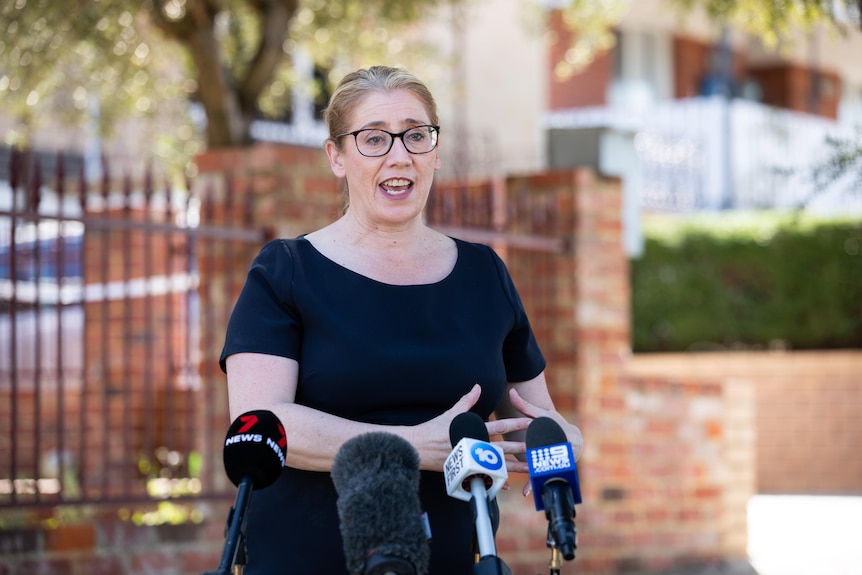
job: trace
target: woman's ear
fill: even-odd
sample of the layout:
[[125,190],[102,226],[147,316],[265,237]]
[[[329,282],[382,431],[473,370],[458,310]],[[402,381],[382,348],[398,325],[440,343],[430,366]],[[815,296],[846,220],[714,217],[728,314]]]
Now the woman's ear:
[[327,140],[325,144],[325,151],[329,160],[331,169],[334,175],[339,178],[344,178],[346,174],[343,163],[343,154],[332,140]]

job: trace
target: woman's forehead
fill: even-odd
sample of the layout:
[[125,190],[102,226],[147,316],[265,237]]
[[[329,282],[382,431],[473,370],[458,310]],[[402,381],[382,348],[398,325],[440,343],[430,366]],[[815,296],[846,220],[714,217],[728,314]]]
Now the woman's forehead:
[[352,112],[352,129],[359,129],[365,127],[388,127],[392,128],[412,124],[425,124],[430,122],[428,113],[422,101],[412,93],[406,90],[400,89],[387,92],[376,90],[365,95],[356,103]]

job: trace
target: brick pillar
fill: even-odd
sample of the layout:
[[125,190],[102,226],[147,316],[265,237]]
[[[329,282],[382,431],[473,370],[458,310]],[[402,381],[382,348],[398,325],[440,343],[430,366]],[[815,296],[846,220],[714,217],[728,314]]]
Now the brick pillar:
[[630,352],[630,307],[628,265],[623,244],[622,221],[622,193],[620,181],[601,178],[586,169],[576,172],[577,185],[574,266],[575,303],[573,311],[576,346],[576,383],[580,397],[577,421],[585,435],[585,448],[579,463],[584,503],[579,509],[582,528],[580,566],[586,572],[602,572],[615,566],[619,554],[613,534],[627,519],[626,514],[606,515],[600,513],[603,499],[614,487],[606,480],[615,462],[624,468],[626,456],[618,442],[618,433],[625,421],[626,401],[619,384],[620,370]]
[[[217,365],[230,313],[245,280],[250,263],[267,240],[276,237],[291,237],[315,230],[338,217],[341,205],[338,182],[331,173],[325,154],[319,149],[269,144],[262,144],[249,148],[211,150],[198,157],[195,162],[199,173],[194,184],[194,191],[201,200],[201,227],[211,232],[198,243],[200,274],[206,283],[199,288],[201,300],[201,375],[207,408],[202,411],[207,419],[198,425],[200,430],[227,429],[230,423],[227,401],[226,378]],[[199,439],[207,445],[205,453],[221,454],[223,436],[210,434]],[[216,486],[226,487],[227,479],[221,471],[221,460],[206,462],[219,468],[212,476]]]
[[[548,361],[546,376],[555,405],[564,416],[582,428],[587,446],[579,466],[584,504],[578,507],[577,521],[583,542],[574,564],[564,567],[584,573],[600,573],[612,562],[600,563],[603,552],[613,558],[613,550],[598,543],[594,533],[603,531],[593,510],[600,505],[605,450],[609,444],[603,437],[608,415],[624,412],[625,403],[617,385],[620,368],[628,356],[630,335],[628,265],[623,246],[621,185],[619,180],[598,177],[592,169],[585,168],[510,178],[507,182],[508,201],[518,213],[507,230],[511,235],[552,240],[541,248],[506,250],[506,260],[527,309],[536,335]],[[503,519],[497,545],[514,573],[535,573],[547,568],[550,553],[545,544],[547,525],[544,514],[535,512],[532,501],[521,498],[522,477],[512,477],[512,491],[500,494]]]

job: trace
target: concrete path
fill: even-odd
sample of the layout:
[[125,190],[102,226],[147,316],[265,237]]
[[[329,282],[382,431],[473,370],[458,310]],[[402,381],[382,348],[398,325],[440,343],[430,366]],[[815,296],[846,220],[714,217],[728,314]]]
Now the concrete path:
[[751,564],[760,575],[862,575],[862,496],[758,495],[751,499],[748,506],[749,556]]

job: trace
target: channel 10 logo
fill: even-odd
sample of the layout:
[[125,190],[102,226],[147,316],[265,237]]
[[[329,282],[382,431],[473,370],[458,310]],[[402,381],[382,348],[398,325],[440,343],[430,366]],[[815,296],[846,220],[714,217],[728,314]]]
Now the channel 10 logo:
[[483,442],[475,442],[470,449],[470,454],[474,461],[482,467],[491,471],[497,471],[503,466],[503,459],[499,452],[490,444]]

